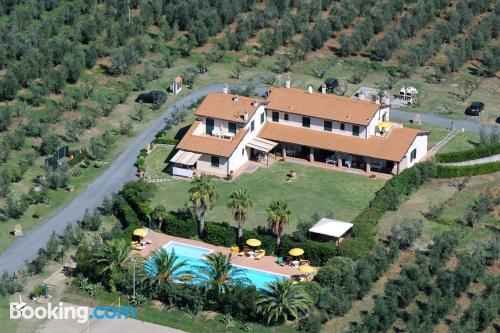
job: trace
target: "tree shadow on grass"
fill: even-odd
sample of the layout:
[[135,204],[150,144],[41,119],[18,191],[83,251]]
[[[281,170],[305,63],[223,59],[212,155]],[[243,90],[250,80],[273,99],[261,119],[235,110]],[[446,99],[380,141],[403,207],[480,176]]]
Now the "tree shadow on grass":
[[179,140],[181,140],[188,130],[191,125],[187,125],[187,126],[180,128],[177,132],[174,137],[174,139]]

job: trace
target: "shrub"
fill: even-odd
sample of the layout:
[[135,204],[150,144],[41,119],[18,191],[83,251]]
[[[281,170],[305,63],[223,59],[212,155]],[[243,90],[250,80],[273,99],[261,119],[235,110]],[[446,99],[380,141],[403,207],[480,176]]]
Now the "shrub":
[[80,223],[82,228],[86,230],[95,231],[99,230],[99,229],[102,224],[102,220],[100,216],[97,211],[92,212],[94,213],[89,213],[87,209],[81,222]]
[[157,144],[175,145],[177,145],[179,141],[180,140],[173,139],[165,136],[161,136],[154,139],[156,140],[152,141]]
[[195,220],[191,219],[185,220],[179,219],[173,215],[169,214],[165,216],[164,221],[162,225],[162,231],[167,234],[179,237],[186,238],[191,238],[195,237],[198,233],[198,226]]
[[299,330],[303,332],[314,333],[320,332],[321,327],[323,318],[320,314],[313,313],[303,318],[299,321],[298,326]]
[[230,246],[236,243],[236,229],[225,222],[221,223],[207,222],[205,228],[206,228],[203,236],[203,240],[211,244],[218,246]]
[[346,280],[351,279],[354,275],[354,262],[347,258],[339,257],[335,257],[328,260],[324,265],[318,272],[316,276],[316,279],[321,286],[326,287],[332,288],[338,286],[343,286]]
[[119,194],[114,201],[114,212],[115,216],[119,219],[124,229],[130,228],[131,229],[137,228],[142,226],[142,224],[138,217],[136,213],[130,206],[126,200]]
[[498,154],[500,153],[500,143],[495,143],[497,144],[488,145],[468,150],[436,154],[435,157],[437,162],[444,163],[448,163],[465,161],[477,159]]
[[437,165],[437,178],[450,178],[468,176],[477,175],[488,174],[500,171],[500,161],[474,165],[459,166],[455,166]]
[[38,285],[34,287],[32,292],[31,292],[29,296],[30,298],[34,298],[39,297],[45,294],[45,289],[44,285]]
[[221,303],[221,312],[231,314],[231,316],[241,321],[257,320],[258,318],[256,311],[255,303],[259,294],[255,287],[251,286],[246,287],[244,286],[238,286],[229,292],[224,294],[223,295],[223,300]]
[[352,259],[356,260],[362,257],[374,246],[375,242],[373,237],[369,238],[362,237],[354,237],[356,238],[347,239],[342,242],[339,247],[338,251],[339,255],[352,258]]
[[405,221],[399,226],[394,225],[391,229],[390,239],[397,241],[401,249],[406,249],[411,246],[415,239],[419,237],[421,233],[423,224],[421,220],[416,220],[412,219]]

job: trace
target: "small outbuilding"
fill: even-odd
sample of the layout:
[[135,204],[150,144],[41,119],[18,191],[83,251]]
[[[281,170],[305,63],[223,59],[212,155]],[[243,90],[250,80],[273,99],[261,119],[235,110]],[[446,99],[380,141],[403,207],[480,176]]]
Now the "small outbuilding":
[[353,224],[351,223],[325,218],[323,218],[308,230],[312,237],[324,241],[333,241],[338,246],[342,240],[349,236],[353,226]]
[[179,94],[181,92],[182,88],[182,82],[183,80],[181,76],[176,76],[174,80],[172,82],[170,88],[172,94],[175,95]]

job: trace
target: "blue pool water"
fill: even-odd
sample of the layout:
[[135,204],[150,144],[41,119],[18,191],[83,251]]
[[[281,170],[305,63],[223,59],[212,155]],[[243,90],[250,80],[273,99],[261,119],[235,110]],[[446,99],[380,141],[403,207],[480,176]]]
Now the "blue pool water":
[[[211,252],[211,250],[199,247],[184,244],[175,242],[170,242],[164,247],[170,254],[173,250],[178,257],[178,260],[186,260],[186,266],[181,269],[181,271],[194,271],[196,266],[200,266],[203,264],[202,260],[203,256]],[[259,289],[265,288],[267,283],[280,279],[287,278],[286,276],[239,266],[244,272],[249,280]],[[150,262],[146,261],[145,266],[145,270],[147,274],[152,275],[156,274],[155,268],[147,264]]]

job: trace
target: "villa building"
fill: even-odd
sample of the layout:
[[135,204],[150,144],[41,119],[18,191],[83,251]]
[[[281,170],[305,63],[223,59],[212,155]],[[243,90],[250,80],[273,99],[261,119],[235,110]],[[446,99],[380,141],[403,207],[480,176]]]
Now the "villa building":
[[280,156],[284,159],[293,159],[317,165],[360,170],[365,173],[377,172],[391,174],[396,174],[418,162],[427,154],[427,132],[405,127],[401,124],[390,122],[390,109],[382,98],[381,104],[323,93],[319,93],[292,88],[271,88],[265,100],[238,96],[229,94],[226,87],[223,92],[209,94],[201,104],[195,114],[199,118],[189,129],[177,146],[178,151],[171,160],[173,164],[173,173],[177,175],[190,176],[195,172],[224,177],[235,175],[251,161],[268,164],[270,159]]

